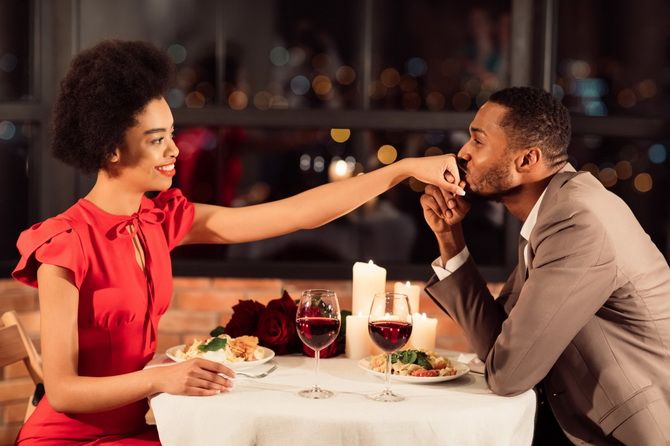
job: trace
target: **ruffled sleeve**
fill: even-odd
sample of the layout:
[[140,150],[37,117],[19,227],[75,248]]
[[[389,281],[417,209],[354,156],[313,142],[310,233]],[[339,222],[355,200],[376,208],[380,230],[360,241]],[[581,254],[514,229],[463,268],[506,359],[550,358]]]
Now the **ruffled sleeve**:
[[165,214],[165,218],[161,224],[165,234],[169,249],[171,250],[176,247],[179,243],[191,229],[194,220],[195,210],[193,204],[187,200],[179,189],[174,188],[160,193],[153,200],[156,207],[163,210]]
[[75,286],[79,289],[84,279],[87,269],[87,263],[80,238],[69,222],[64,219],[56,217],[34,225],[21,233],[17,242],[17,247],[21,255],[19,262],[11,275],[17,280],[32,287],[37,287],[37,270],[42,263],[59,266],[70,270],[74,275]]

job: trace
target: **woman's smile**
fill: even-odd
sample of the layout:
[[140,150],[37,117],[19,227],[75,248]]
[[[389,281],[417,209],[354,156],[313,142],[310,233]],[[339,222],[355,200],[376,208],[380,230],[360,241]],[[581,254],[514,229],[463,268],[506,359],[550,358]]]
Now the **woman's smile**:
[[159,166],[158,165],[155,169],[163,175],[168,177],[172,177],[176,174],[175,163],[173,162],[171,163]]

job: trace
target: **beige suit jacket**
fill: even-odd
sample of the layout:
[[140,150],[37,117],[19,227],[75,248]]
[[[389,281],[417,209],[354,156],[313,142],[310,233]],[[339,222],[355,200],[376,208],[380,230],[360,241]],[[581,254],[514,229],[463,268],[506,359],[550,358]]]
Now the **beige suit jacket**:
[[472,258],[442,282],[433,277],[426,288],[429,295],[462,327],[479,357],[486,362],[486,380],[495,393],[514,396],[539,384],[544,387],[550,405],[559,423],[570,439],[577,444],[610,444],[617,440],[630,445],[670,445],[670,270],[668,264],[622,200],[607,190],[589,173],[577,172],[568,164],[550,182],[540,207],[536,224],[529,237],[528,276],[513,271],[497,300],[492,297]]

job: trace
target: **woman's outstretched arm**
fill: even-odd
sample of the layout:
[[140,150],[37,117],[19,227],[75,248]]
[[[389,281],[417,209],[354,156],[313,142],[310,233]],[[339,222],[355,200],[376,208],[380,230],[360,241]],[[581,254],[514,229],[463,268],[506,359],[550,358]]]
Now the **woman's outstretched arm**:
[[[302,229],[311,229],[325,224],[355,209],[374,197],[386,191],[408,177],[413,176],[426,183],[435,185],[449,192],[461,195],[465,193],[458,185],[458,171],[454,155],[444,155],[438,157],[408,158],[368,173],[345,180],[323,185],[284,199],[252,206],[237,208],[229,208],[200,204],[195,204],[195,217],[192,229],[181,244],[200,243],[240,243],[274,237]],[[448,172],[457,178],[454,183],[446,181],[444,175]]]

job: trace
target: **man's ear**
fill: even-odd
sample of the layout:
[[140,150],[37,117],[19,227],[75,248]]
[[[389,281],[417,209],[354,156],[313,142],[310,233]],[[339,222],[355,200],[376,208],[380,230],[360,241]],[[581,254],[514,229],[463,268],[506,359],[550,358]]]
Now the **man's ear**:
[[528,172],[534,169],[539,164],[542,159],[542,154],[541,150],[537,147],[533,147],[521,150],[515,160],[516,167],[519,172]]

